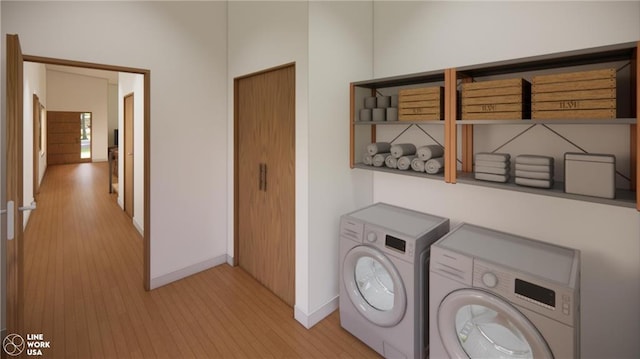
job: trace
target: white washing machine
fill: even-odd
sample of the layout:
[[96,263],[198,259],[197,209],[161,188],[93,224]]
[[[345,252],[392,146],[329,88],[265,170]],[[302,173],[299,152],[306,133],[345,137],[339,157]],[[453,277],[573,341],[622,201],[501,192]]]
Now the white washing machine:
[[428,340],[427,326],[428,306],[427,295],[429,246],[449,231],[449,219],[397,207],[382,203],[378,203],[342,216],[340,228],[340,290],[339,305],[341,326],[386,358],[424,358]]
[[430,276],[430,358],[579,358],[580,278],[580,255],[579,251],[468,224],[461,224],[433,245],[431,249]]

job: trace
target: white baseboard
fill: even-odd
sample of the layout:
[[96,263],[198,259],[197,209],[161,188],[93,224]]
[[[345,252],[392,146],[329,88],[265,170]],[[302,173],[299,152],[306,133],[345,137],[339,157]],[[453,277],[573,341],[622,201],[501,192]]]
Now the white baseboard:
[[132,221],[134,226],[143,237],[144,235],[144,230],[143,226],[141,226],[138,220],[134,217]]
[[306,314],[296,306],[294,312],[294,318],[299,322],[306,328],[309,329],[321,321],[337,309],[339,304],[339,298],[340,297],[336,296],[320,308],[312,313],[308,315]]
[[195,264],[190,266],[167,274],[162,276],[151,279],[150,284],[150,289],[152,290],[163,286],[192,275],[225,263],[227,259],[227,255],[223,255]]
[[231,265],[229,266],[234,266],[234,258],[232,256],[226,255],[227,261],[226,259],[227,264]]

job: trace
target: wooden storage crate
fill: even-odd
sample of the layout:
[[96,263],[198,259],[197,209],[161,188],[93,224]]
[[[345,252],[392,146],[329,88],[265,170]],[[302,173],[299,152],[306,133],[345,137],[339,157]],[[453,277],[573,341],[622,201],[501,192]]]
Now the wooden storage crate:
[[527,81],[521,78],[465,83],[462,84],[461,98],[461,120],[503,120],[526,119],[530,118],[531,110],[530,106],[531,84]]
[[403,121],[444,120],[444,88],[441,86],[432,87],[409,89],[403,89],[399,91],[398,102],[398,120]]
[[616,119],[616,72],[614,68],[607,69],[538,76],[533,77],[532,102],[532,119]]

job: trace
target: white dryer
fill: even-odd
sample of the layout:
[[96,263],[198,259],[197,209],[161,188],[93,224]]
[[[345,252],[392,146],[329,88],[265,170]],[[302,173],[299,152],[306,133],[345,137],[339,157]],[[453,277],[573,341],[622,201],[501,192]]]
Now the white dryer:
[[427,295],[429,246],[449,231],[449,219],[401,208],[382,203],[378,203],[340,217],[340,290],[339,305],[341,326],[386,358],[424,358],[428,340],[427,326],[428,306]]
[[579,312],[580,251],[463,223],[434,244],[431,250],[430,277],[430,358],[579,358]]

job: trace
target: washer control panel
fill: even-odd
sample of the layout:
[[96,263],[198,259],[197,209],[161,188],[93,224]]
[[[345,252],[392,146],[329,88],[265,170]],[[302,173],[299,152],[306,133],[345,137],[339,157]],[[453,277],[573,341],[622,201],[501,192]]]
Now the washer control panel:
[[473,286],[484,289],[490,292],[497,294],[512,303],[537,312],[541,314],[569,325],[575,325],[576,313],[579,303],[575,303],[576,294],[566,287],[525,274],[512,269],[505,268],[482,260],[474,259],[473,270]]

